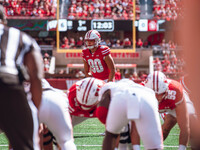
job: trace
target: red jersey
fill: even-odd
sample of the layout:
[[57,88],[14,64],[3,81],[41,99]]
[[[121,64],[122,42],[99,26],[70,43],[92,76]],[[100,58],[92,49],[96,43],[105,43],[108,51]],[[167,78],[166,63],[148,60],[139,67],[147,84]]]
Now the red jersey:
[[76,83],[72,85],[68,92],[69,105],[69,109],[70,115],[72,115],[82,117],[87,117],[91,118],[96,117],[96,116],[95,109],[96,111],[96,106],[94,107],[90,110],[83,110],[80,106],[80,105],[77,100],[76,97]]
[[110,48],[106,46],[99,45],[97,49],[94,53],[90,53],[92,52],[88,49],[83,49],[82,52],[82,56],[83,58],[87,63],[90,67],[90,70],[94,78],[95,78],[99,79],[104,80],[109,78],[109,75],[110,71],[104,59],[106,58],[104,57],[110,54]]
[[171,109],[171,110],[175,109],[177,105],[181,103],[183,100],[183,89],[180,83],[174,80],[168,79],[166,80],[169,82],[167,94],[166,95],[162,100],[159,105],[159,112],[166,112],[166,111]]

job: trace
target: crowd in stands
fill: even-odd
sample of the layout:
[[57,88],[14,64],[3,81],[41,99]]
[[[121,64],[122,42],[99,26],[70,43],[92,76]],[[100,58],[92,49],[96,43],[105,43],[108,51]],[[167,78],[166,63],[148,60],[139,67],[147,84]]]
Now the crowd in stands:
[[134,71],[131,69],[120,69],[118,67],[115,73],[115,79],[116,81],[124,78],[129,78],[130,80],[137,81],[144,81],[147,77],[147,73],[145,71],[141,71],[137,72],[138,71]]
[[[132,0],[91,0],[93,1],[85,0],[71,0],[71,3],[67,12],[68,14],[68,19],[89,19],[87,20],[96,19],[111,19],[118,20],[116,19],[123,20],[132,20],[134,16],[133,7],[135,7],[135,15],[136,20],[140,20],[140,5],[139,0],[136,0],[135,6]],[[56,15],[57,0],[4,0],[3,4],[5,8],[7,17],[19,16],[45,17],[55,17]],[[153,0],[154,3],[153,8],[154,19],[165,19],[169,21],[172,20],[176,20],[178,16],[182,16],[182,9],[181,0]]]
[[[133,1],[131,0],[91,0],[93,1],[85,0],[72,0],[71,3],[71,4],[68,10],[68,19],[105,19],[105,18],[109,19],[113,19],[118,20],[116,19],[125,20],[132,20],[134,15],[133,10]],[[136,17],[139,17],[139,5],[137,5],[138,0],[136,2],[136,9],[137,9],[136,13],[137,13]]]
[[184,63],[183,59],[176,56],[175,51],[171,51],[170,54],[166,53],[164,54],[164,58],[155,57],[153,62],[154,66],[154,70],[157,71],[161,71],[165,73],[166,74],[183,73],[183,69]]
[[[72,0],[68,13],[68,19],[100,19],[111,18],[117,20],[117,19],[122,20],[132,20],[134,15],[133,8],[133,4],[132,0],[104,0],[106,1],[100,0],[91,0],[93,1],[85,0]],[[176,20],[178,16],[182,16],[182,9],[181,0],[153,0],[154,4],[153,5],[153,9],[154,19],[164,19],[168,21],[172,20]],[[136,20],[140,20],[140,5],[139,0],[136,0],[135,11],[135,15]]]
[[14,16],[19,16],[23,17],[27,16],[38,17],[55,17],[56,13],[56,10],[57,0],[4,0],[3,5],[5,7],[6,15],[8,18]]
[[43,58],[44,68],[44,72],[49,72],[50,64],[51,57],[50,56],[48,53],[44,53]]
[[[100,43],[100,45],[105,45],[113,49],[129,48],[133,48],[131,47],[133,46],[132,39],[126,38],[123,39],[125,40],[115,39],[110,39],[102,40]],[[61,41],[62,45],[61,43],[61,48],[67,49],[74,48],[84,48],[84,41],[83,37],[79,37],[78,41],[73,38],[68,38],[65,36]],[[139,48],[149,48],[151,45],[151,43],[146,40],[143,43],[143,41],[140,37],[137,41],[136,39],[136,47]]]
[[125,69],[123,73],[122,71],[122,78],[129,78],[130,80],[137,81],[142,81],[146,80],[148,74],[146,73],[148,72],[143,71],[139,71],[139,72],[127,69]]
[[154,6],[153,11],[155,20],[156,19],[164,19],[168,21],[172,20],[176,20],[178,16],[182,16],[182,13],[181,0],[154,0]]
[[[115,74],[115,81],[117,81],[121,79],[126,78],[130,79],[134,81],[144,81],[147,77],[147,73],[143,71],[139,71],[138,73],[134,71],[131,69],[121,69],[117,68]],[[70,70],[69,74],[74,75],[73,78],[84,78],[85,76],[83,69],[72,69],[74,70]],[[59,74],[65,75],[66,73],[66,69],[61,69],[56,72]]]
[[173,41],[169,40],[169,42],[166,42],[166,41],[164,38],[160,44],[160,45],[162,52],[162,56],[164,57],[155,57],[154,60],[154,70],[161,71],[167,73],[182,72],[183,70],[184,61],[176,55],[177,46]]
[[161,54],[157,56],[154,56],[153,64],[154,66],[154,70],[157,71],[161,71],[165,73],[168,76],[172,78],[176,78],[182,74],[183,72],[184,74],[184,67],[185,63],[184,61],[179,54],[179,51],[176,44],[172,41],[170,39],[167,43],[165,39],[163,39],[159,46],[160,46],[161,50]]
[[173,51],[177,49],[177,45],[171,40],[170,39],[167,43],[165,39],[164,38],[160,44],[159,44],[163,52],[163,55],[166,54],[170,55],[171,51]]
[[[128,38],[123,39],[125,40],[114,39],[110,39],[102,40],[100,43],[100,45],[105,45],[111,48],[131,48],[132,46],[132,41]],[[81,37],[77,40],[76,40],[73,38],[69,38],[69,40],[66,36],[62,39],[62,43],[61,48],[69,49],[70,48],[84,48],[84,41],[83,37]]]
[[[89,19],[87,20],[96,19],[106,19],[132,20],[134,16],[133,7],[135,7],[135,15],[136,20],[140,20],[140,5],[139,0],[136,0],[135,6],[132,0],[91,0],[93,1],[85,0],[71,0],[71,3],[67,12],[68,14],[68,19]],[[57,0],[4,0],[3,4],[5,8],[7,17],[18,16],[47,17],[55,17],[56,15]],[[181,0],[153,0],[154,3],[153,8],[154,19],[165,19],[169,21],[172,20],[176,20],[178,16],[182,16]]]

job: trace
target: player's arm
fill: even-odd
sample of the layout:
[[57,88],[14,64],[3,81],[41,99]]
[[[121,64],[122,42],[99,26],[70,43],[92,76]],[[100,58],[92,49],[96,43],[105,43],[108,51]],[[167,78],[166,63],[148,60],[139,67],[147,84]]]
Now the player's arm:
[[177,122],[179,126],[180,130],[179,141],[179,145],[186,146],[188,142],[189,134],[189,118],[186,105],[186,101],[184,100],[179,104],[178,104],[176,108]]
[[101,99],[96,109],[96,117],[104,124],[106,124],[106,120],[108,112],[108,110],[110,103],[111,98],[110,97],[110,90],[108,90],[103,93],[105,94],[103,94]]
[[92,77],[91,73],[90,75],[89,72],[89,66],[87,62],[83,59],[84,66],[85,76],[88,77]]
[[26,54],[24,58],[24,64],[28,69],[28,71],[30,78],[29,80],[31,85],[30,90],[32,94],[32,98],[33,102],[38,109],[41,102],[42,90],[41,80],[43,76],[43,68],[42,57],[39,51],[31,51]]
[[117,137],[118,139],[118,134],[113,134],[107,131],[106,130],[105,138],[104,138],[102,150],[114,150],[116,145]]
[[106,56],[105,57],[105,61],[110,71],[109,75],[108,82],[111,81],[113,81],[115,74],[115,68],[114,61],[110,54]]
[[171,130],[175,125],[177,122],[176,118],[170,114],[166,114],[164,118],[164,123],[162,125],[163,136],[163,140],[165,140],[168,136]]

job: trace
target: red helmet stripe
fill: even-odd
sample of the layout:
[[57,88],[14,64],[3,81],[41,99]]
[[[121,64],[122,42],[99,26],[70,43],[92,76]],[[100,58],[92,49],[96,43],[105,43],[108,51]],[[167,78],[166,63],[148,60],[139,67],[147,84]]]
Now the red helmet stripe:
[[88,81],[88,82],[85,89],[83,94],[82,101],[84,104],[84,99],[87,89],[92,78]]
[[89,38],[93,30],[90,30],[88,34],[88,38]]
[[95,78],[90,85],[89,90],[88,90],[85,102],[86,105],[88,98],[88,97],[93,84],[95,80]]
[[86,38],[88,38],[89,32],[86,33]]
[[159,87],[158,84],[159,86],[158,82],[159,84],[159,79],[158,75],[159,77],[159,72],[157,70],[157,92],[159,91]]
[[155,71],[153,74],[153,89],[155,92]]

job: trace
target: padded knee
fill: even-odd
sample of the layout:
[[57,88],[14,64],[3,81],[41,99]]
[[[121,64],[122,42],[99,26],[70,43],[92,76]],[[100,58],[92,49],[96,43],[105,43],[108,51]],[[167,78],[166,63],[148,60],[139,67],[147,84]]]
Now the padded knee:
[[75,145],[73,140],[70,140],[66,142],[62,145],[60,145],[61,149],[68,150],[77,150],[77,149]]

